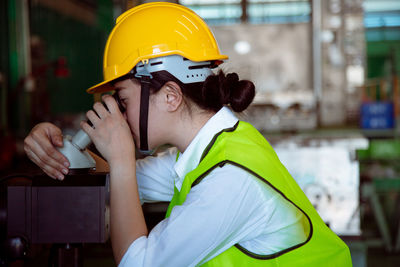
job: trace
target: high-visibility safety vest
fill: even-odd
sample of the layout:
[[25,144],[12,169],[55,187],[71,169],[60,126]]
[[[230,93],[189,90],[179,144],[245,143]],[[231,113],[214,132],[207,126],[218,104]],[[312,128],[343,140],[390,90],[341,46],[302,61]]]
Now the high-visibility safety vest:
[[172,207],[183,204],[191,188],[197,184],[215,168],[227,164],[232,164],[245,170],[264,182],[266,186],[270,186],[304,214],[303,229],[308,237],[304,242],[269,255],[262,255],[254,254],[238,244],[231,247],[201,266],[213,266],[217,267],[226,266],[316,266],[337,266],[344,267],[352,265],[349,249],[341,239],[327,227],[301,189],[282,164],[273,149],[263,136],[252,126],[245,122],[239,121],[234,127],[225,129],[214,136],[212,140],[203,153],[199,165],[185,176],[181,190],[176,189],[167,211],[166,218],[170,215]]

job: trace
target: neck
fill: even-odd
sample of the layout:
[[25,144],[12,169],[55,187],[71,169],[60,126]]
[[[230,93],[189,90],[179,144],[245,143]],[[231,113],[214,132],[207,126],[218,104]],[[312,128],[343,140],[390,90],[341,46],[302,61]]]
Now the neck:
[[193,114],[187,115],[183,115],[184,119],[179,120],[179,125],[174,129],[177,129],[171,138],[172,144],[178,148],[180,152],[184,152],[200,130],[215,113],[216,112],[207,112],[201,111],[203,112],[193,112]]

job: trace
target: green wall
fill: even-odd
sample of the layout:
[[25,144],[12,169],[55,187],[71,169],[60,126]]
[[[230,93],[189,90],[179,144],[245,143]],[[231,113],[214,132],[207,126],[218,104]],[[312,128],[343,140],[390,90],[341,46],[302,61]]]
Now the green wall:
[[392,65],[397,75],[400,75],[400,28],[378,28],[376,29],[369,29],[366,31],[367,49],[367,78],[373,78],[384,77],[388,75],[390,71],[390,67],[387,65]]
[[[0,38],[0,72],[2,76],[3,80],[0,86],[0,137],[5,133],[7,126],[8,122],[6,106],[6,102],[7,90],[6,86],[5,81],[9,75],[9,59],[8,52],[9,48],[8,43],[8,38]],[[7,1],[0,1],[0,31],[4,36],[8,36],[8,10]]]
[[[8,55],[8,38],[2,38],[4,37],[0,38],[0,72],[2,72],[7,77],[9,72],[8,67],[9,69],[8,60],[9,60]],[[8,36],[8,8],[7,1],[0,1],[0,32],[1,32],[3,36]]]
[[103,51],[108,34],[111,29],[112,21],[112,4],[107,5],[107,1],[98,1],[105,3],[106,6],[99,4],[101,13],[96,25],[90,26],[76,20],[40,6],[33,6],[31,9],[30,19],[31,25],[31,35],[37,35],[45,42],[45,56],[47,61],[51,62],[61,57],[65,57],[67,62],[67,67],[69,71],[69,76],[65,78],[57,78],[52,70],[48,70],[46,74],[48,78],[47,83],[47,89],[50,95],[51,109],[51,113],[55,115],[60,114],[82,112],[88,110],[91,106],[93,101],[93,97],[85,92],[87,88],[102,80],[102,63]]

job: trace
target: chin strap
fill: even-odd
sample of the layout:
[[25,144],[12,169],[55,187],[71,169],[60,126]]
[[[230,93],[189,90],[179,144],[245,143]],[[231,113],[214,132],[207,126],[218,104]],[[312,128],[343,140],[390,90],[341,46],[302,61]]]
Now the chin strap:
[[147,151],[149,150],[148,143],[148,111],[149,107],[150,85],[150,81],[151,77],[149,76],[142,76],[140,77],[141,87],[140,110],[139,126],[140,136],[140,150],[143,151]]

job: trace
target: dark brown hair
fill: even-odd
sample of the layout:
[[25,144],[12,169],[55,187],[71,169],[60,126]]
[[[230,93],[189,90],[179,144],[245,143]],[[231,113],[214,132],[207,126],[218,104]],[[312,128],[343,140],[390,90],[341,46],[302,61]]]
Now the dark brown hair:
[[152,92],[154,93],[161,89],[164,84],[169,81],[175,81],[180,87],[184,96],[192,101],[202,108],[208,110],[216,112],[225,105],[227,105],[231,107],[233,111],[240,112],[246,109],[250,105],[254,98],[255,94],[255,86],[251,81],[245,80],[239,80],[237,73],[230,73],[226,75],[221,71],[215,75],[210,75],[204,82],[184,84],[168,72],[166,71],[161,71],[152,73],[153,78],[151,81]]

